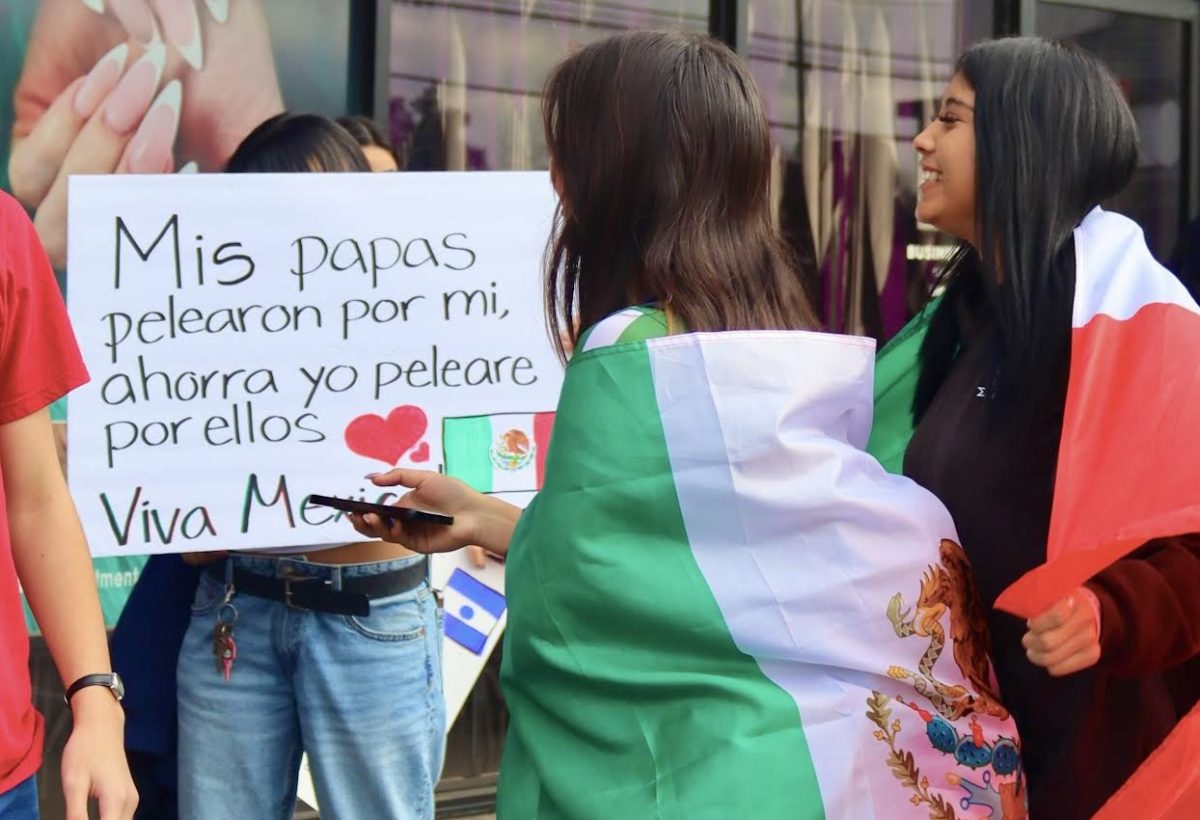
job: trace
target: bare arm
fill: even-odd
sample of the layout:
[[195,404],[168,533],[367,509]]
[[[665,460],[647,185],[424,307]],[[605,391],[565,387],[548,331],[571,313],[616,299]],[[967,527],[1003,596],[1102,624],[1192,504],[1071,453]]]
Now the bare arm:
[[[48,411],[44,409],[18,420],[0,426],[0,463],[3,467],[13,557],[18,575],[65,686],[85,675],[111,671],[103,619],[95,584],[93,568],[79,520],[59,465]],[[63,758],[63,781],[69,820],[85,819],[88,794],[99,799],[102,819],[131,817],[137,799],[123,751],[124,712],[109,691],[100,687],[88,687],[75,694],[71,704],[74,728]]]

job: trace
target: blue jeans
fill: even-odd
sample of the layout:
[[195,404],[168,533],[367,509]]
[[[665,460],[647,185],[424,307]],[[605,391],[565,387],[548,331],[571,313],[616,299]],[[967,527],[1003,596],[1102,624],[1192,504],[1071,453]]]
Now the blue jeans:
[[38,795],[36,776],[32,776],[0,795],[0,820],[38,820],[39,816]]
[[[194,600],[192,618],[181,649],[178,670],[180,820],[234,819],[291,820],[301,753],[309,755],[322,817],[338,820],[430,820],[434,817],[433,788],[439,778],[444,748],[445,712],[442,694],[439,613],[427,582],[411,592],[372,601],[370,615],[362,617],[302,611],[271,600],[235,594],[237,658],[228,682],[218,670],[213,653],[213,628],[224,593],[224,583],[204,572]],[[237,567],[273,577],[283,564],[305,575],[330,577],[330,568],[297,560],[234,556]],[[340,568],[344,579],[398,569],[420,558],[403,559]]]

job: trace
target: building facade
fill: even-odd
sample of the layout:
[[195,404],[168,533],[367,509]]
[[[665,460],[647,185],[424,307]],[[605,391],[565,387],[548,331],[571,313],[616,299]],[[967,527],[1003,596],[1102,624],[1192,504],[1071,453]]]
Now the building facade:
[[[274,57],[267,62],[287,107],[334,115],[370,114],[388,127],[408,171],[545,169],[549,163],[539,115],[540,89],[552,65],[575,46],[627,29],[672,27],[713,34],[746,58],[766,100],[776,149],[775,207],[782,230],[802,256],[813,259],[807,284],[827,329],[888,339],[917,310],[952,239],[915,220],[917,159],[910,142],[932,116],[961,49],[981,39],[1012,34],[1036,34],[1073,39],[1096,53],[1112,68],[1130,102],[1140,130],[1142,153],[1133,184],[1110,205],[1142,224],[1152,249],[1164,263],[1200,249],[1200,0],[247,0],[261,5]],[[438,812],[446,817],[486,810],[492,805],[507,716],[498,682],[499,657],[493,658],[452,730]],[[46,817],[57,817],[57,759],[70,724],[45,646],[35,641],[32,661],[38,705],[47,715],[47,775],[42,785]],[[6,0],[0,7],[0,32],[14,36],[13,46],[0,49],[0,99],[11,101],[38,15],[60,0]],[[97,561],[97,575],[111,626],[140,566],[138,558]],[[0,158],[7,158],[13,112],[0,108]],[[6,161],[0,169],[0,188],[7,187]]]

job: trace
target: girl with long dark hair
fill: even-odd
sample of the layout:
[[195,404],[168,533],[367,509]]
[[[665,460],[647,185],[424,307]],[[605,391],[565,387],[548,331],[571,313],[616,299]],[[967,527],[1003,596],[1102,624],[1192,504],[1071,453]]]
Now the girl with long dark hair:
[[913,142],[921,157],[920,218],[963,240],[945,268],[946,295],[931,322],[923,347],[914,410],[919,424],[905,457],[905,473],[945,502],[958,528],[985,605],[999,690],[1021,729],[1032,818],[1090,817],[1170,731],[1185,704],[1172,699],[1173,670],[1200,651],[1200,540],[1193,536],[1156,540],[1098,574],[1048,611],[1026,622],[991,608],[1003,589],[1045,561],[1070,366],[1073,300],[1076,288],[1076,230],[1128,223],[1096,207],[1126,187],[1137,163],[1135,120],[1114,79],[1095,57],[1073,46],[1032,38],[1016,38],[978,44],[961,55],[936,118]]
[[[771,146],[766,115],[747,68],[728,48],[702,36],[666,32],[631,32],[589,45],[564,60],[551,74],[543,99],[544,125],[560,207],[545,255],[549,335],[569,361],[550,440],[536,431],[490,427],[491,445],[477,447],[495,474],[536,469],[542,489],[524,512],[445,473],[399,470],[374,478],[377,485],[412,488],[398,503],[450,513],[450,527],[355,515],[357,530],[425,552],[444,552],[472,543],[506,555],[507,629],[502,680],[511,717],[497,799],[501,818],[893,818],[917,806],[930,815],[1019,820],[1025,816],[1023,773],[1015,727],[991,688],[985,631],[949,517],[933,497],[906,479],[888,475],[862,450],[870,424],[873,342],[820,333],[770,213]],[[478,638],[504,610],[497,596],[461,575],[445,591],[446,635]]]

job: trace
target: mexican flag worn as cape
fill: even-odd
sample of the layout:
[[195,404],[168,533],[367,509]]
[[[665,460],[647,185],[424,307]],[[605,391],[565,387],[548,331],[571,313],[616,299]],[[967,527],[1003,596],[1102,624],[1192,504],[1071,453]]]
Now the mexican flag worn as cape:
[[1123,216],[1095,208],[1075,230],[1076,282],[1073,306],[1070,371],[1045,566],[1036,568],[999,597],[997,607],[1028,617],[1039,613],[1098,571],[1154,538],[1200,531],[1200,367],[1200,310],[1179,280],[1154,260],[1136,223]]
[[508,557],[509,626],[502,674],[511,723],[501,768],[498,811],[502,820],[569,818],[704,820],[800,818],[1022,818],[1025,814],[1019,744],[1012,721],[993,693],[984,622],[949,515],[933,496],[906,479],[888,474],[862,450],[871,427],[873,344],[870,340],[803,332],[727,332],[641,338],[652,311],[634,309],[605,320],[584,339],[567,369],[541,491],[521,518]]
[[[1039,613],[1113,562],[1151,539],[1200,531],[1200,321],[1200,310],[1177,278],[1155,261],[1136,222],[1096,207],[1074,231],[1076,270],[1069,378],[1046,561],[1003,593],[996,605],[1027,618]],[[1095,817],[1099,820],[1163,820],[1196,816],[1200,793],[1200,709],[1196,707]],[[902,333],[902,341],[881,351],[879,368],[890,377],[876,386],[877,414],[873,451],[883,460],[904,447],[911,434],[911,408],[919,348],[927,313],[920,315]]]
[[[1200,323],[1200,310],[1177,278],[1155,261],[1136,222],[1096,207],[1075,230],[1076,286],[1073,307],[1070,369],[1046,560],[1000,596],[996,606],[1023,615],[1035,614],[1093,575],[1153,538],[1200,532]],[[1195,708],[1095,817],[1099,820],[1161,820],[1196,816],[1200,795],[1200,709]]]

